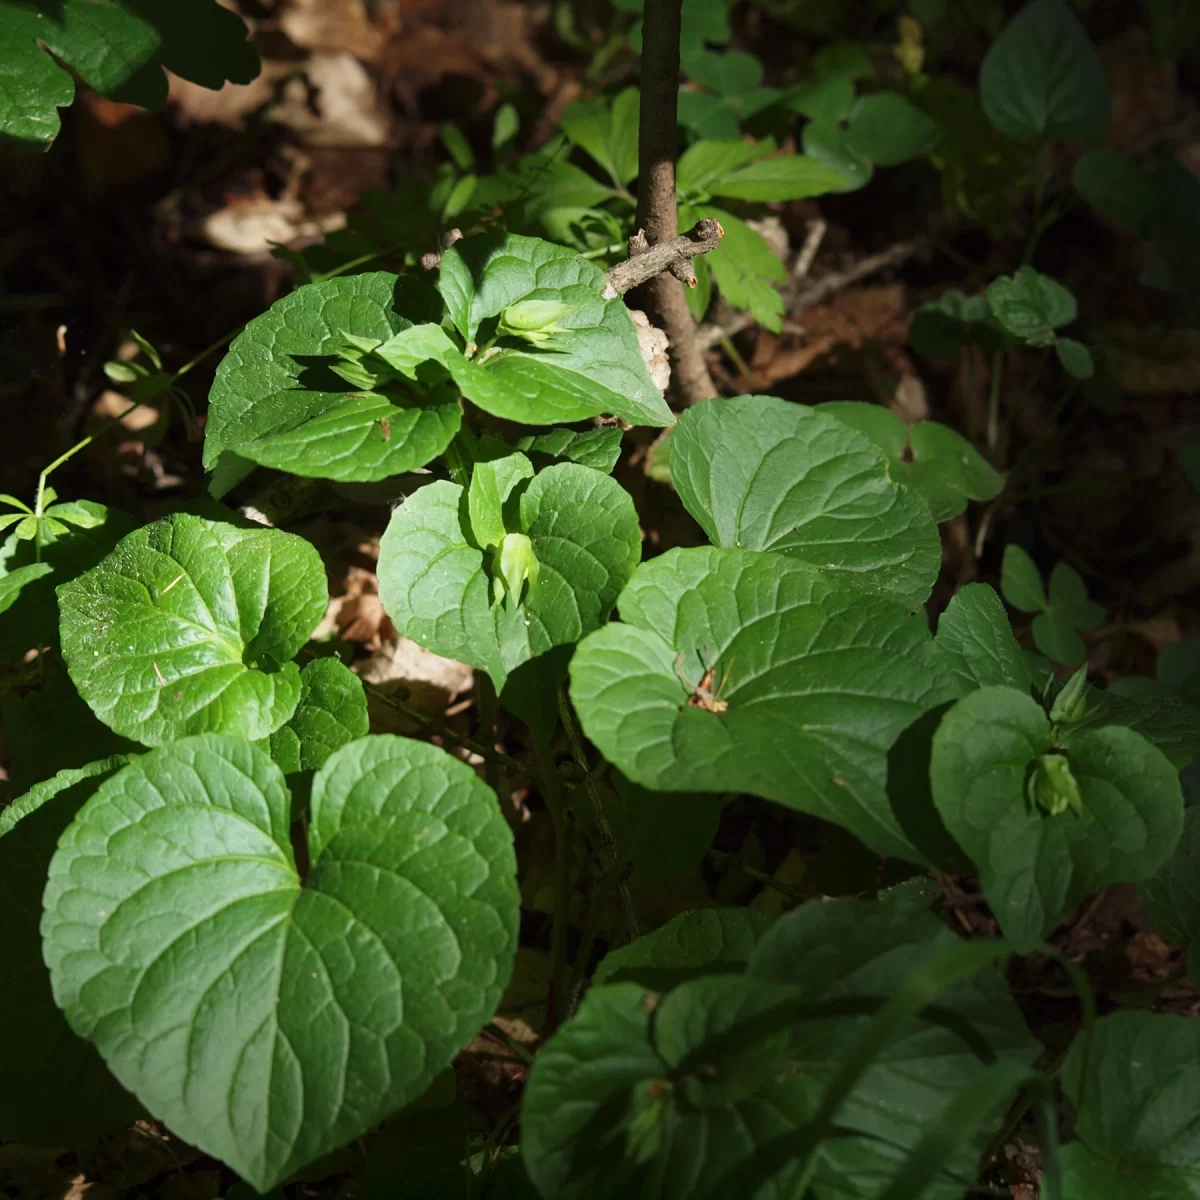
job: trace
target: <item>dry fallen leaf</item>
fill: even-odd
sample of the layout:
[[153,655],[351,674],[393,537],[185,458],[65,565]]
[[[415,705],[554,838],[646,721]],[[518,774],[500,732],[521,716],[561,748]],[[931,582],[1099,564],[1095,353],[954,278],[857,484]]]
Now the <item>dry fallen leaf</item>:
[[761,386],[795,377],[814,362],[840,347],[856,350],[869,343],[889,352],[888,365],[907,374],[912,373],[905,349],[907,342],[908,309],[905,290],[901,284],[852,289],[840,293],[827,303],[806,309],[802,315],[803,334],[774,335],[760,328],[750,366]]
[[272,112],[273,119],[294,131],[304,143],[314,146],[371,147],[384,145],[388,139],[388,122],[378,106],[375,84],[365,67],[351,53],[314,53],[303,70],[307,80],[293,79],[285,85],[281,101]]
[[305,49],[323,52],[343,51],[371,63],[385,46],[389,36],[399,30],[400,24],[396,3],[386,0],[368,5],[362,0],[289,0],[279,19],[279,26],[294,44]]
[[274,244],[285,244],[300,236],[316,236],[344,227],[345,213],[336,213],[314,220],[307,217],[302,203],[294,196],[270,197],[260,190],[249,194],[232,197],[224,207],[204,218],[201,227],[204,238],[216,248],[244,256],[269,255]]
[[263,59],[260,74],[248,84],[226,84],[215,90],[187,81],[168,73],[169,87],[168,96],[182,124],[213,123],[239,129],[244,126],[247,117],[271,101],[277,82],[297,68],[297,63],[276,59]]

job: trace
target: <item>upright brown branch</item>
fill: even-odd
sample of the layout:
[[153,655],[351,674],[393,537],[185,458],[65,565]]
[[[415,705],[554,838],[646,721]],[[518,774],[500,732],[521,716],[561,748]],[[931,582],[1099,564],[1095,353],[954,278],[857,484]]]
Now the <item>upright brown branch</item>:
[[[639,163],[637,223],[651,247],[674,240],[678,235],[675,179],[680,32],[682,0],[646,0],[644,13],[639,132]],[[703,354],[696,341],[696,330],[680,281],[671,274],[663,272],[646,282],[651,315],[667,334],[674,381],[681,397],[689,404],[716,394]]]

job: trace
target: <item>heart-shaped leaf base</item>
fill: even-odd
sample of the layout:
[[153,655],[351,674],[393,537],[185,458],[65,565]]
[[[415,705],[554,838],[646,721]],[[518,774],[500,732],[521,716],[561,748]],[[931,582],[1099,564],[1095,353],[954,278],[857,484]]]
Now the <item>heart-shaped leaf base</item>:
[[55,997],[76,1032],[93,1040],[116,1077],[177,1134],[226,1162],[264,1193],[301,1166],[353,1139],[420,1094],[494,1011],[511,971],[517,940],[518,898],[511,833],[492,793],[469,768],[433,746],[386,735],[359,739],[336,752],[314,778],[308,842],[311,869],[302,884],[289,841],[289,799],[279,767],[251,743],[201,734],[137,759],[102,786],[63,835],[51,866],[41,933]]

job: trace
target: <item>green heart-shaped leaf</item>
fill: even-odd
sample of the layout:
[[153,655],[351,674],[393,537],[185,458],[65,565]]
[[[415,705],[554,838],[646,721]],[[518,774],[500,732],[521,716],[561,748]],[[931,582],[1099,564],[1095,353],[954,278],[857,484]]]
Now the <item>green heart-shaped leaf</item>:
[[[629,780],[615,770],[609,775],[614,789],[605,803],[606,816],[620,856],[628,860],[634,870],[652,876],[688,876],[694,873],[711,847],[719,825],[722,809],[729,798],[720,794],[688,792],[652,792]],[[588,836],[594,836],[586,811],[577,812]]]
[[925,622],[891,599],[863,593],[789,556],[727,549],[674,549],[639,568],[619,599],[622,624],[612,623],[582,640],[570,665],[571,695],[588,736],[611,762],[635,782],[660,791],[745,791],[843,825],[879,853],[922,863],[926,860],[901,829],[886,796],[888,748],[921,713],[953,695],[951,682],[941,672]]
[[[709,1073],[679,1071],[688,1054],[702,1050],[706,1037],[795,993],[795,988],[729,975],[684,981],[658,1005],[655,994],[631,982],[591,988],[576,1016],[537,1054],[522,1103],[522,1150],[530,1176],[541,1195],[559,1200],[625,1194],[675,1200],[704,1195],[708,1180],[747,1161],[759,1147],[790,1132],[813,1113],[810,1091],[783,1066],[787,1036],[743,1042]],[[787,1196],[794,1192],[803,1164],[793,1160],[771,1175],[771,1187],[754,1195]],[[665,1045],[656,1037],[661,1020]]]
[[1023,612],[1039,612],[1046,608],[1047,601],[1040,573],[1031,556],[1021,546],[1010,542],[1004,549],[1002,561],[1001,590],[1006,601],[1014,608]]
[[1200,1136],[1194,1116],[1200,1097],[1200,1029],[1193,1020],[1178,1015],[1135,1011],[1114,1012],[1098,1021],[1090,1039],[1082,1032],[1071,1046],[1063,1071],[1063,1086],[1076,1109],[1075,1133],[1078,1139],[1061,1149],[1065,1197],[1093,1200],[1194,1200],[1200,1196]]
[[107,97],[153,109],[161,109],[168,99],[164,68],[203,87],[219,89],[225,81],[247,84],[259,74],[259,58],[246,40],[246,26],[239,15],[210,0],[191,0],[186,5],[114,4],[99,0],[60,0],[45,6],[4,0],[0,5],[0,22],[6,35],[0,57],[0,74],[7,80],[0,103],[0,126],[9,140],[49,145],[61,127],[58,109],[72,104],[75,77]]
[[[604,298],[604,271],[573,251],[535,238],[485,233],[458,241],[443,254],[438,284],[451,320],[469,348],[479,344],[480,354],[469,349],[471,371],[461,372],[449,366],[465,395],[494,415],[529,424],[551,424],[576,421],[611,412],[631,423],[659,426],[671,425],[674,418],[647,371],[629,313],[620,297]],[[504,337],[486,351],[481,348],[485,337],[494,339],[499,321],[509,307],[529,300],[563,304],[567,311],[554,323],[562,329],[543,342]]]
[[205,433],[204,466],[214,471],[224,454],[304,476],[370,483],[422,466],[446,448],[460,426],[461,413],[454,390],[432,384],[378,394],[349,383],[332,370],[348,334],[380,343],[416,322],[439,318],[436,294],[422,281],[376,272],[343,276],[296,289],[246,326],[219,365],[210,395],[209,415]]
[[204,734],[160,749],[132,763],[102,786],[63,836],[51,865],[41,932],[55,997],[75,1031],[93,1040],[118,1079],[179,1136],[228,1163],[262,1192],[293,1171],[359,1135],[422,1092],[493,1012],[509,976],[516,947],[518,900],[511,833],[493,794],[468,767],[433,746],[390,736],[362,738],[337,751],[314,778],[308,836],[309,874],[299,879],[289,838],[289,800],[279,768],[251,743]]
[[972,583],[957,592],[939,619],[935,644],[959,683],[961,696],[981,687],[1007,686],[1028,695],[1033,685],[1033,676],[1028,659],[1013,636],[1006,611],[997,594],[986,584]]
[[327,601],[325,572],[318,552],[304,539],[271,528],[238,526],[177,513],[128,534],[100,564],[59,588],[62,650],[73,682],[96,715],[116,732],[147,745],[158,745],[190,733],[230,731],[253,740],[269,735],[290,717],[300,696],[299,668],[290,662],[323,617]]
[[1110,105],[1103,65],[1080,22],[1064,0],[1030,0],[1006,26],[984,57],[979,76],[980,100],[990,122],[1000,132],[1018,141],[1064,141],[1093,142],[1103,140],[1110,120]]
[[1200,710],[1194,702],[1182,699],[1177,693],[1153,680],[1130,676],[1114,682],[1107,690],[1090,692],[1085,714],[1073,724],[1072,729],[1077,731],[1095,726],[1125,726],[1135,731],[1160,750],[1177,769],[1182,770],[1200,753]]
[[892,478],[918,492],[928,504],[935,521],[946,521],[965,511],[969,500],[989,500],[998,494],[1003,485],[1003,478],[965,438],[946,426],[933,422],[920,422],[909,428],[899,416],[883,406],[858,402],[833,402],[820,406],[820,410],[831,414],[865,435],[886,454]]
[[332,657],[318,659],[308,664],[300,673],[300,697],[295,710],[284,725],[270,736],[269,751],[272,758],[286,775],[319,769],[336,750],[370,732],[366,697],[361,680],[337,659]]
[[682,501],[716,546],[778,551],[795,556],[866,589],[901,598],[916,608],[928,597],[941,565],[940,541],[928,508],[918,495],[892,481],[886,457],[868,438],[827,413],[769,396],[742,396],[705,402],[685,410],[671,438],[671,474]]
[[632,499],[609,475],[566,462],[539,472],[520,495],[517,532],[528,537],[539,565],[538,579],[519,606],[498,599],[488,575],[486,555],[470,531],[462,487],[442,481],[421,488],[395,511],[382,540],[378,570],[381,601],[397,629],[427,649],[486,670],[499,692],[515,668],[559,645],[568,645],[599,626],[606,618],[640,557],[641,539]]
[[897,93],[884,91],[861,96],[849,110],[846,144],[851,151],[878,166],[896,166],[930,150],[941,138],[942,130],[936,122]]
[[1012,336],[1031,346],[1050,346],[1056,342],[1055,330],[1074,321],[1077,315],[1077,305],[1074,294],[1050,277],[1028,266],[1021,266],[1013,276],[1000,276],[987,287],[987,301],[997,322]]
[[[1160,751],[1132,730],[1116,726],[1071,732],[1058,743],[1050,720],[1033,698],[1007,687],[986,687],[959,700],[945,716],[934,738],[930,771],[934,801],[949,831],[978,868],[985,895],[1006,937],[1025,944],[1037,943],[1086,896],[1103,885],[1147,879],[1166,861],[1180,838],[1184,806],[1177,771]],[[1060,810],[1052,814],[1030,787],[1054,782],[1037,772],[1063,757],[1079,795],[1079,811],[1072,809],[1066,792]]]
[[1142,236],[1148,232],[1149,219],[1157,204],[1158,196],[1151,176],[1144,172],[1133,157],[1116,149],[1106,147],[1088,151],[1077,160],[1072,171],[1072,182],[1077,192],[1104,217]]
[[6,1084],[0,1091],[0,1136],[22,1142],[53,1146],[85,1146],[104,1133],[131,1123],[141,1115],[140,1106],[113,1078],[93,1046],[75,1035],[54,1003],[38,930],[42,896],[57,841],[84,802],[129,760],[123,754],[64,771],[31,789],[0,813],[0,895],[5,915],[0,925],[0,954],[4,963],[5,985],[0,998],[0,1071]]

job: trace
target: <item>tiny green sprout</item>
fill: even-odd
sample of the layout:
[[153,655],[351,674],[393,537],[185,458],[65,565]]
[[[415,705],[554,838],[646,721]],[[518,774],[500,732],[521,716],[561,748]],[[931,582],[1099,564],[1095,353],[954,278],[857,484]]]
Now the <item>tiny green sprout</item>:
[[540,567],[528,536],[520,533],[507,533],[492,553],[494,566],[493,583],[494,602],[499,603],[504,600],[510,608],[515,608],[521,603],[523,586],[528,583],[527,599],[535,587]]
[[1063,754],[1049,753],[1039,757],[1027,786],[1028,798],[1031,804],[1042,808],[1051,816],[1057,816],[1069,809],[1077,816],[1083,816],[1082,798],[1067,759]]
[[343,344],[337,349],[337,360],[330,363],[330,369],[352,386],[363,391],[373,391],[399,379],[399,372],[373,352],[383,343],[377,339],[363,337],[342,331]]
[[558,323],[559,319],[576,310],[576,306],[557,301],[529,299],[512,304],[502,311],[497,329],[498,335],[519,337],[535,345],[543,345],[556,333],[566,332]]
[[1088,674],[1086,665],[1074,673],[1055,698],[1050,710],[1050,719],[1056,725],[1074,725],[1082,719],[1087,709]]

